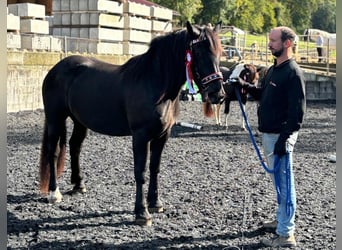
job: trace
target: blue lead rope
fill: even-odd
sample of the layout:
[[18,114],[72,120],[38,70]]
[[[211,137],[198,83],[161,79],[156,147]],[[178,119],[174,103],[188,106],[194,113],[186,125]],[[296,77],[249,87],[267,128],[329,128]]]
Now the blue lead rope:
[[[272,169],[268,168],[265,162],[262,157],[259,149],[257,145],[249,124],[248,119],[244,110],[243,107],[239,91],[237,87],[235,85],[235,94],[236,94],[243,117],[247,126],[248,132],[260,162],[262,166],[267,173],[274,174],[274,175],[277,197],[278,204],[282,203],[281,202],[281,197],[280,195],[281,191],[280,180],[280,176],[279,171],[281,163],[280,159],[276,154],[274,157],[274,168]],[[289,155],[287,152],[285,156],[286,158],[286,186],[287,190],[286,205],[286,212],[289,217],[291,214],[291,209],[293,206],[291,199],[290,189],[291,179],[290,175],[291,171],[289,159]],[[236,79],[232,79],[229,81],[233,81]]]

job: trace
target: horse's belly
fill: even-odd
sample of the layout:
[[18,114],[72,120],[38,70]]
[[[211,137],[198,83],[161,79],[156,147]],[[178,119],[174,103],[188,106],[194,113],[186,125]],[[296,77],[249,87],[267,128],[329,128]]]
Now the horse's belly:
[[[106,117],[95,115],[91,117],[92,116],[84,115],[74,115],[77,120],[85,126],[90,129],[96,132],[103,134],[114,136],[124,136],[132,134],[127,123],[126,119],[121,116],[117,114],[112,114],[112,117]],[[110,114],[107,115],[110,116]]]
[[123,136],[131,134],[130,128],[123,108],[116,107],[115,105],[111,106],[111,102],[107,103],[106,101],[100,99],[97,101],[88,100],[82,101],[76,98],[69,102],[69,107],[73,117],[75,119],[86,127],[96,132],[103,134],[115,136]]

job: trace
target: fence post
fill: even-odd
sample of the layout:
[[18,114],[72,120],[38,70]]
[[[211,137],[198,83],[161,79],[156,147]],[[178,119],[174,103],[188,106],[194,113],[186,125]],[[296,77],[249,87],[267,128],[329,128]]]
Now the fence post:
[[67,57],[67,36],[64,36],[64,47],[65,53],[65,57]]
[[328,75],[330,70],[329,69],[329,65],[330,67],[329,62],[330,47],[330,38],[328,38],[328,40],[326,52],[326,61],[327,75]]
[[266,37],[265,42],[266,40],[265,47],[265,54],[266,62],[266,66],[268,66],[268,33],[266,33]]

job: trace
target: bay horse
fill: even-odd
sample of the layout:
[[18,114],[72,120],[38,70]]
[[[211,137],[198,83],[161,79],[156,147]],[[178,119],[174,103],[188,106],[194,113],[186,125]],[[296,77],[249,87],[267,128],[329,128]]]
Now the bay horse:
[[[88,129],[103,134],[113,136],[132,136],[132,143],[134,163],[134,175],[136,186],[136,194],[134,211],[136,223],[140,225],[152,225],[151,212],[163,212],[163,205],[160,199],[158,190],[160,165],[162,152],[169,137],[179,111],[179,93],[186,79],[186,75],[191,75],[207,104],[206,116],[212,114],[211,103],[219,103],[224,98],[222,75],[219,70],[219,60],[222,50],[218,33],[221,27],[221,21],[212,29],[187,22],[186,28],[156,37],[151,40],[149,48],[145,53],[132,57],[122,65],[113,65],[96,59],[76,55],[67,57],[58,62],[48,73],[43,81],[42,90],[45,118],[40,160],[40,190],[42,194],[47,196],[49,203],[61,202],[62,197],[57,180],[63,173],[66,149],[66,120],[69,116],[73,122],[73,130],[69,142],[71,166],[71,182],[74,186],[72,192],[86,192],[86,187],[80,170],[79,159],[82,144],[87,134]],[[149,154],[150,158],[149,167],[150,179],[146,198],[143,189],[147,158]]]
[[[216,124],[222,126],[221,119],[221,106],[224,102],[225,127],[228,127],[228,115],[230,111],[230,105],[231,101],[235,101],[238,100],[235,91],[235,87],[237,87],[240,94],[241,101],[243,105],[244,111],[248,98],[247,93],[239,86],[234,85],[229,83],[231,79],[235,79],[239,77],[248,82],[253,84],[257,84],[260,76],[264,76],[266,68],[265,66],[254,66],[256,65],[241,62],[241,63],[234,64],[231,68],[223,67],[225,66],[220,66],[220,70],[223,76],[224,83],[223,85],[226,95],[222,103],[217,104],[213,104],[214,111],[215,115]],[[246,131],[245,122],[242,116],[241,117],[242,121],[241,128]]]

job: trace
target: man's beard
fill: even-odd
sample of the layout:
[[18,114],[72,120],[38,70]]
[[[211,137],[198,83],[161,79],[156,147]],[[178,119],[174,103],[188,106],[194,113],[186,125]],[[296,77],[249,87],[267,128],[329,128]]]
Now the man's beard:
[[273,56],[277,57],[281,56],[284,50],[283,46],[281,49],[273,52],[272,53]]

